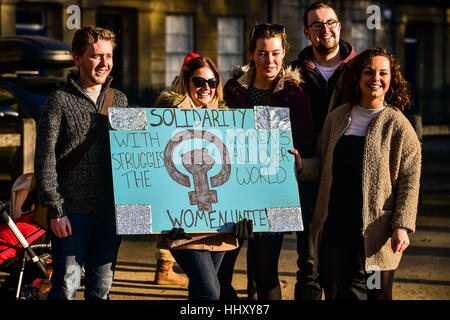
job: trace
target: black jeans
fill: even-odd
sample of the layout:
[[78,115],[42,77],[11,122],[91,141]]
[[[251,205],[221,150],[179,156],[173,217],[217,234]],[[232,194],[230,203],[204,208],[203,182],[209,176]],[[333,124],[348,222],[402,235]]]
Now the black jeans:
[[[257,292],[259,300],[281,299],[281,290],[279,286],[278,269],[278,262],[284,234],[276,234],[266,235],[262,233],[260,234],[255,234],[255,239],[248,240],[247,259],[247,267],[248,289],[249,294]],[[239,248],[226,252],[218,273],[218,276],[221,288],[221,300],[237,300],[237,295],[231,284],[234,270],[234,266],[242,244],[240,243]]]
[[281,300],[281,291],[278,274],[278,262],[281,250],[284,234],[277,234],[275,235],[266,235],[258,236],[254,239],[249,241],[248,246],[249,254],[248,258],[253,264],[252,268],[257,290],[258,300]]
[[297,281],[295,285],[294,300],[322,300],[322,289],[320,280],[318,267],[315,262],[315,250],[310,232],[311,223],[304,223],[304,231],[296,232],[297,240],[297,251],[298,257],[297,262],[298,270],[296,275],[297,277]]
[[320,271],[326,300],[392,300],[392,291],[394,274],[394,270],[369,272],[365,272],[365,267],[364,240],[362,239],[344,247],[339,247],[328,244],[323,244],[321,249],[320,258]]
[[[220,285],[220,300],[239,300],[236,292],[232,285],[232,280],[234,272],[235,263],[239,254],[244,241],[239,241],[239,247],[233,250],[227,251],[224,256],[222,263],[218,272],[218,277]],[[249,255],[250,252],[247,248],[247,257],[246,261],[247,267],[247,291],[248,295],[256,293],[256,284],[254,279],[253,268],[253,264],[251,260],[250,262]]]
[[344,248],[323,244],[320,251],[320,265],[321,279],[323,286],[326,300],[367,300],[367,296],[364,269],[364,261],[362,253],[363,248],[357,247],[344,247]]
[[296,232],[297,242],[297,253],[298,257],[297,262],[298,269],[297,274],[297,281],[295,285],[294,300],[322,300],[322,291],[318,267],[315,263],[315,249],[312,242],[312,238],[310,233],[310,229],[312,218],[312,214],[315,203],[319,185],[318,182],[301,182],[299,185],[304,231]]

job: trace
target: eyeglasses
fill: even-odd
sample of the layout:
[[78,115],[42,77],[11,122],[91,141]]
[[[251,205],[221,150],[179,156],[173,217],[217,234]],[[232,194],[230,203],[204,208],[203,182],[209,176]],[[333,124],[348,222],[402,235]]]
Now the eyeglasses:
[[307,27],[307,28],[311,28],[316,31],[319,31],[323,29],[324,25],[327,25],[328,28],[331,29],[335,28],[337,26],[338,22],[339,21],[334,20],[330,20],[326,22],[314,22],[308,26]]
[[201,77],[192,77],[191,80],[195,87],[199,88],[203,87],[207,82],[210,88],[215,89],[217,86],[219,82],[219,80],[215,78],[208,79],[208,80]]
[[255,32],[256,34],[260,33],[264,33],[267,30],[272,30],[276,32],[277,33],[281,33],[279,34],[285,33],[285,28],[283,25],[275,24],[268,24],[267,23],[263,24],[255,25],[252,30],[251,34],[250,39],[253,39]]

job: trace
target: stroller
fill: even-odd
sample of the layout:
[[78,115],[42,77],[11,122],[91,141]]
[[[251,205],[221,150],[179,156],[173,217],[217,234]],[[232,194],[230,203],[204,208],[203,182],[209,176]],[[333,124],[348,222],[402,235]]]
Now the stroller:
[[4,280],[0,288],[0,300],[13,299],[37,300],[44,297],[49,288],[48,280],[51,274],[51,244],[47,232],[33,222],[34,211],[27,213],[23,213],[19,209],[24,199],[22,195],[28,191],[30,176],[32,174],[26,174],[19,177],[14,183],[11,198],[10,216],[7,212],[6,207],[0,200],[0,271],[10,274]]

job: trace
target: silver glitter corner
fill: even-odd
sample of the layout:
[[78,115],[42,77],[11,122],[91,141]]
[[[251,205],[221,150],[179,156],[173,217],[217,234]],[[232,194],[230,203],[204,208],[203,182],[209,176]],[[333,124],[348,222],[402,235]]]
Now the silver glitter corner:
[[109,121],[111,126],[113,130],[144,130],[148,129],[147,117],[146,113],[146,109],[142,108],[108,108]]
[[278,232],[299,231],[303,231],[304,227],[303,226],[302,216],[300,207],[281,207],[277,208],[266,208],[266,211],[269,222],[269,232]]
[[152,230],[152,206],[148,204],[115,204],[116,220],[116,230],[118,235],[130,235],[147,234],[151,234]]
[[289,109],[280,107],[260,106],[254,106],[255,126],[256,129],[268,129],[287,130],[291,130],[290,118],[289,113]]

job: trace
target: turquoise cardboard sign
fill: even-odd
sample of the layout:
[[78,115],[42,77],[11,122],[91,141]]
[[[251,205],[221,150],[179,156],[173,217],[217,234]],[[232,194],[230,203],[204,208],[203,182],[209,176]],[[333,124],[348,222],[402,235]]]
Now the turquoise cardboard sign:
[[188,232],[231,232],[234,224],[244,218],[253,220],[254,231],[296,231],[303,230],[298,189],[294,167],[294,157],[287,151],[293,147],[288,108],[256,107],[253,109],[188,109],[166,108],[109,108],[111,161],[118,234],[138,234],[165,233],[175,227],[184,229]]

